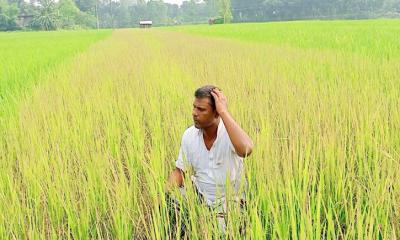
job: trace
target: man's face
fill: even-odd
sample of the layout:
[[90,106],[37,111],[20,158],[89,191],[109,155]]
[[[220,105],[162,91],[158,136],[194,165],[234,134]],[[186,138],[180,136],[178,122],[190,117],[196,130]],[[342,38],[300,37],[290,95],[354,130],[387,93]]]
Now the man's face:
[[210,99],[206,97],[204,98],[195,98],[193,104],[193,109],[192,114],[195,127],[199,129],[206,128],[212,125],[214,121],[218,118],[218,114],[214,109],[214,112],[210,103]]

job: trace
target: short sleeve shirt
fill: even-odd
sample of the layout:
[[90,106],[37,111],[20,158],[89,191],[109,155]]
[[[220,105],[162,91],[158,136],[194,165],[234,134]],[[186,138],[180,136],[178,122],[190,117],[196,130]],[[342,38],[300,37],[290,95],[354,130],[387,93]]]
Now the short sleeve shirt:
[[225,196],[225,186],[227,181],[230,181],[231,186],[238,187],[243,170],[243,158],[237,155],[221,118],[220,119],[217,132],[217,137],[209,151],[204,144],[203,131],[192,126],[190,127],[184,132],[178,158],[176,162],[176,167],[184,171],[189,167],[193,168],[194,172],[194,183],[199,191],[205,196],[208,201],[214,202],[218,199]]

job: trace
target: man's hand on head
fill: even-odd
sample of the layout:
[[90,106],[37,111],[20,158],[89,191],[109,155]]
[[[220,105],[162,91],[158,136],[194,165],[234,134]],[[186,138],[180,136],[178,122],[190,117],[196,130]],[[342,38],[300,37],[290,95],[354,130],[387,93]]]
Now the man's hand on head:
[[227,101],[226,97],[225,96],[222,92],[222,91],[217,88],[214,88],[211,93],[211,94],[214,98],[215,102],[216,110],[217,111],[219,115],[221,115],[228,112]]
[[227,107],[227,101],[225,96],[219,88],[214,88],[211,93],[215,101],[216,109],[222,120],[228,133],[230,139],[234,147],[237,154],[241,157],[246,157],[250,155],[252,151],[253,147],[253,142],[244,130],[237,124],[233,118],[229,113]]

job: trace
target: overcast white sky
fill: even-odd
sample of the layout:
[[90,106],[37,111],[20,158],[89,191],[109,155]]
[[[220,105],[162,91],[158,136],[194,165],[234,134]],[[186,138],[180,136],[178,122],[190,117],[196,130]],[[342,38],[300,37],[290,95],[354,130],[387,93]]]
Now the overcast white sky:
[[164,0],[164,2],[168,3],[179,4],[179,5],[184,1],[182,0]]
[[[188,0],[162,0],[167,3],[177,4],[181,5],[183,1],[190,1]],[[196,0],[196,4],[197,3],[203,2],[203,0]]]

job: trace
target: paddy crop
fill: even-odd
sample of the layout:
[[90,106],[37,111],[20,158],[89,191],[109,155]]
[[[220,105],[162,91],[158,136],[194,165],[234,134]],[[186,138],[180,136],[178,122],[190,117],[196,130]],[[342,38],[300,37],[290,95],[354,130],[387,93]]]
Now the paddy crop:
[[[183,132],[191,123],[191,109],[194,89],[209,82],[220,87],[227,96],[231,114],[254,140],[255,148],[251,156],[244,160],[248,182],[246,211],[242,216],[236,215],[234,205],[228,220],[227,235],[234,239],[246,237],[250,239],[356,239],[398,239],[400,214],[400,180],[396,177],[400,162],[400,92],[399,85],[400,63],[396,55],[386,58],[329,48],[300,47],[295,44],[277,43],[230,38],[217,38],[160,29],[137,30],[115,30],[108,38],[95,44],[71,60],[70,64],[59,66],[40,80],[47,83],[33,86],[29,94],[19,101],[17,113],[7,120],[7,128],[0,140],[0,201],[7,204],[0,204],[0,238],[143,239],[157,239],[174,238],[163,197],[165,181],[174,166]],[[188,238],[193,239],[210,239],[220,234],[216,226],[215,216],[204,207],[193,204],[193,192],[188,189]],[[297,23],[283,23],[274,30],[284,34]],[[303,24],[297,31],[309,31]],[[324,45],[318,36],[315,45]],[[378,49],[367,47],[374,55]],[[341,23],[332,22],[332,30]],[[245,233],[240,233],[240,228],[245,228]]]
[[352,21],[294,21],[289,23],[285,22],[255,23],[220,25],[215,25],[211,26],[205,25],[174,27],[164,28],[169,30],[193,34],[201,36],[235,39],[247,42],[249,41],[270,44],[274,44],[279,46],[286,45],[298,48],[310,48],[318,50],[331,50],[336,53],[341,52],[347,52],[364,55],[364,57],[395,58],[400,57],[400,25],[400,20],[356,20]]
[[67,59],[85,50],[91,44],[109,35],[110,31],[78,31],[74,32],[36,32],[14,33],[0,33],[0,116],[5,116],[5,108],[10,108],[14,107],[20,95],[28,91],[32,86],[40,83],[40,81],[47,72],[62,62],[66,63]]

